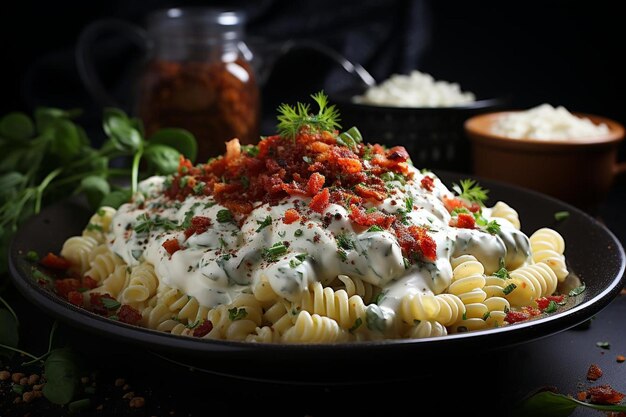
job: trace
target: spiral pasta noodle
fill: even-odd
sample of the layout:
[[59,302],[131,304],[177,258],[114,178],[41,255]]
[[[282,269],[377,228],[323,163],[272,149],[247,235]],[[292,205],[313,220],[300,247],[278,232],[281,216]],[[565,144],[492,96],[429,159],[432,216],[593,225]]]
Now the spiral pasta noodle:
[[539,263],[522,267],[510,272],[510,278],[505,281],[504,288],[508,288],[511,290],[503,296],[511,303],[511,305],[518,307],[531,305],[537,299],[544,296],[552,294],[556,289],[558,280],[554,272],[549,266],[544,263]]
[[339,325],[336,321],[331,318],[318,315],[319,314],[311,314],[304,310],[299,313],[293,326],[287,330],[281,339],[282,342],[289,343],[326,343],[339,342],[347,339],[347,334]]
[[445,326],[450,326],[461,319],[466,310],[465,306],[461,300],[456,295],[450,294],[442,294],[436,295],[418,293],[406,295],[402,298],[400,306],[400,314],[403,321],[407,323],[413,323],[417,320],[421,322],[430,320],[436,321]]
[[498,201],[493,207],[491,211],[491,217],[496,218],[502,218],[506,220],[512,224],[516,229],[520,230],[521,225],[517,211],[504,202]]
[[350,329],[358,319],[365,320],[365,305],[361,297],[357,295],[349,297],[345,290],[334,291],[331,287],[324,287],[318,282],[311,285],[309,291],[305,293],[300,301],[297,305],[302,309],[312,314],[316,314],[334,319],[343,329]]
[[565,244],[564,240],[560,234],[554,230],[549,228],[541,228],[535,232],[530,236],[530,240],[533,260],[538,263],[546,263],[554,272],[561,283],[569,273],[566,266],[563,254],[565,249]]

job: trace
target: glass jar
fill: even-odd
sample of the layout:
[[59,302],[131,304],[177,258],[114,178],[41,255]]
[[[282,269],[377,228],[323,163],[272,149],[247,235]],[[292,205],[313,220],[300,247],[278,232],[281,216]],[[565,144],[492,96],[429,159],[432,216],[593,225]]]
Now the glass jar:
[[244,42],[244,20],[241,12],[190,8],[186,9],[170,9],[153,13],[148,17],[147,28],[151,54],[140,76],[136,107],[136,113],[143,120],[147,136],[161,128],[176,127],[187,129],[195,135],[198,141],[198,162],[204,162],[210,157],[221,154],[225,151],[224,142],[237,137],[242,144],[255,143],[259,135],[259,91],[252,68],[252,54]]

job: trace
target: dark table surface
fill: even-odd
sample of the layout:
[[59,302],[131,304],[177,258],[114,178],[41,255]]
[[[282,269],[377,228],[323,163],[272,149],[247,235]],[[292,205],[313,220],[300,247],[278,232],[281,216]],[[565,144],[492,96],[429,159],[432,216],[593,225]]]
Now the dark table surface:
[[[27,404],[13,404],[15,395],[7,382],[0,382],[0,416],[54,416],[77,415],[100,416],[196,416],[270,414],[277,416],[377,415],[462,415],[476,410],[483,415],[507,415],[513,405],[530,393],[544,387],[552,387],[565,394],[574,394],[593,385],[609,384],[621,392],[626,392],[626,363],[617,363],[616,355],[626,355],[626,333],[624,323],[626,316],[626,295],[620,295],[604,309],[584,325],[524,344],[466,357],[461,355],[448,358],[437,371],[419,372],[419,366],[407,367],[407,373],[399,380],[378,382],[366,381],[340,385],[313,385],[247,380],[217,375],[171,363],[139,347],[125,345],[62,325],[59,331],[59,339],[70,341],[86,360],[87,386],[95,385],[83,397],[90,398],[90,405],[82,411],[72,413],[66,408],[52,405],[41,397]],[[22,322],[20,347],[30,352],[45,352],[52,320],[27,301],[12,288],[2,294],[15,308]],[[626,184],[615,185],[606,202],[593,214],[609,228],[624,245],[626,241],[626,220],[622,214],[626,199]],[[585,379],[590,364],[597,364],[605,373],[596,383]],[[370,368],[373,376],[385,364],[384,358],[372,357],[369,362],[355,365]],[[41,372],[37,367],[26,368],[20,367],[23,358],[16,357],[7,365],[11,371]],[[602,416],[600,412],[578,408],[572,416]],[[144,398],[143,407],[131,408],[128,401],[132,396]],[[599,348],[596,343],[603,341],[610,342],[610,349]],[[421,412],[427,404],[432,412]],[[428,358],[415,358],[416,361],[428,361]]]

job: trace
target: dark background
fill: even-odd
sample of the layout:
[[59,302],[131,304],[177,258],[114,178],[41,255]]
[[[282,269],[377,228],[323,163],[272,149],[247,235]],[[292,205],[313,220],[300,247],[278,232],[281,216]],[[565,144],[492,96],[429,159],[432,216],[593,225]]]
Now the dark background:
[[[89,23],[99,18],[112,17],[143,24],[146,13],[164,7],[194,5],[228,5],[245,9],[249,17],[246,29],[249,36],[279,42],[288,39],[315,39],[335,49],[352,61],[361,64],[380,82],[394,73],[405,73],[414,68],[429,73],[437,79],[456,82],[481,98],[507,96],[511,107],[524,108],[544,103],[566,106],[569,110],[599,114],[626,123],[624,97],[626,90],[624,55],[626,51],[621,16],[608,0],[589,2],[554,1],[506,2],[497,1],[469,2],[420,0],[408,1],[300,1],[173,2],[169,1],[45,2],[24,0],[13,4],[2,12],[0,30],[2,65],[0,113],[16,110],[30,111],[37,105],[84,108],[86,115],[83,122],[96,127],[99,123],[100,111],[81,84],[75,65],[73,48],[82,29]],[[331,91],[357,81],[314,53],[295,53],[280,60],[263,89],[263,117],[266,126],[273,123],[276,104],[305,97],[320,88]],[[105,82],[124,108],[131,109],[132,97],[127,93],[133,84],[132,71],[141,54],[119,38],[106,39],[94,49]]]

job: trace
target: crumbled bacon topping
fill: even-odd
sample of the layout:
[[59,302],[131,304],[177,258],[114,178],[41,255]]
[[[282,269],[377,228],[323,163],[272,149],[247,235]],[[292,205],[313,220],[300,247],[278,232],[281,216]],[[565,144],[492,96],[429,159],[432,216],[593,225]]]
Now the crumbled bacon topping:
[[602,386],[591,387],[586,391],[589,401],[594,404],[604,404],[611,405],[618,404],[622,401],[625,396],[625,394],[615,390],[609,385],[600,385]]
[[591,381],[595,381],[600,378],[603,374],[603,371],[595,364],[591,364],[587,372],[587,379]]
[[142,318],[141,313],[136,309],[131,306],[124,304],[120,308],[117,314],[119,321],[125,323],[135,325],[139,323]]

